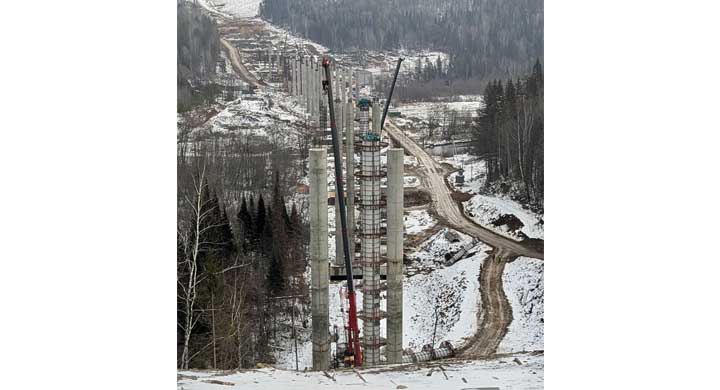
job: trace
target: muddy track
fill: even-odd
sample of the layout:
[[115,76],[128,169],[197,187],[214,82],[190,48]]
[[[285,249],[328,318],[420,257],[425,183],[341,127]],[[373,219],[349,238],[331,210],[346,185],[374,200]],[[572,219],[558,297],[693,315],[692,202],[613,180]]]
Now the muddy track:
[[220,40],[225,49],[228,54],[229,58],[234,69],[240,77],[242,79],[252,85],[256,87],[266,86],[266,84],[258,80],[244,65],[241,60],[241,57],[238,49],[236,48],[226,40],[224,38],[220,38]]
[[501,248],[516,255],[543,259],[543,253],[530,243],[511,239],[479,225],[464,215],[459,204],[452,199],[452,191],[446,183],[445,176],[447,169],[437,162],[424,150],[412,140],[404,135],[392,122],[386,121],[385,129],[396,145],[399,145],[419,160],[423,165],[423,169],[419,169],[418,173],[423,176],[432,196],[434,206],[437,212],[447,223],[451,227],[473,236],[495,248]]
[[482,308],[478,312],[478,330],[474,338],[459,351],[458,356],[470,358],[490,356],[494,354],[507,332],[508,327],[513,320],[512,309],[505,294],[502,282],[502,277],[506,263],[515,259],[501,249],[492,251],[481,267],[479,279],[481,294]]
[[407,137],[389,120],[384,127],[395,144],[403,148],[418,159],[424,167],[417,172],[422,176],[432,195],[435,211],[443,222],[455,229],[470,235],[491,246],[493,250],[481,266],[479,280],[480,284],[481,306],[478,311],[478,329],[475,335],[459,352],[460,357],[476,358],[494,355],[512,320],[512,310],[504,291],[502,281],[505,263],[513,260],[519,256],[524,256],[543,259],[541,245],[513,240],[482,227],[465,216],[459,203],[452,199],[452,191],[447,185],[445,177],[448,170],[436,161],[414,141]]

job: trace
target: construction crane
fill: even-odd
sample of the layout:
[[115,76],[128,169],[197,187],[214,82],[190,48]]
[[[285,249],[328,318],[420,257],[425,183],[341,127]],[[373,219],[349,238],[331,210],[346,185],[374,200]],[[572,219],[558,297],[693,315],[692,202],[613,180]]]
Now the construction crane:
[[354,356],[354,361],[356,366],[362,366],[362,351],[360,346],[359,331],[357,315],[356,299],[353,280],[351,259],[347,231],[347,220],[344,196],[344,189],[342,169],[341,165],[339,140],[338,138],[335,117],[334,103],[332,92],[330,61],[328,57],[324,57],[322,63],[326,76],[323,82],[323,88],[327,94],[328,100],[328,107],[330,115],[330,123],[334,160],[334,166],[336,186],[336,200],[338,203],[341,222],[341,229],[344,257],[345,261],[349,307],[348,328],[348,336],[347,345]]
[[[349,243],[347,232],[347,218],[344,194],[344,183],[340,158],[336,157],[340,155],[340,141],[338,137],[336,125],[330,65],[329,57],[324,57],[322,63],[325,73],[325,79],[323,83],[323,88],[327,95],[330,118],[330,123],[334,161],[334,166],[336,186],[336,199],[338,203],[341,222],[341,230],[347,282],[347,293],[349,305],[347,347],[354,356],[355,366],[362,367],[362,352],[360,344],[359,329],[357,319],[357,310]],[[384,123],[397,79],[399,71],[403,58],[399,58],[397,64],[394,76],[385,105],[381,121],[381,131],[384,127]],[[348,161],[352,161],[352,156],[348,156]]]
[[404,59],[405,58],[399,57],[396,67],[393,80],[390,89],[388,96],[386,100],[384,108],[381,119],[380,128],[381,132],[384,128],[384,124],[394,90],[401,64]]

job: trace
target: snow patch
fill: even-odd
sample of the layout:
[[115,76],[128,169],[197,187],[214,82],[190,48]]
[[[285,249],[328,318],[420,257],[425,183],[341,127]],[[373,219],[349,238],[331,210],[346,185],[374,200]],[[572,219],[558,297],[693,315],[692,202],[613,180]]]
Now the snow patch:
[[520,203],[508,198],[483,195],[475,195],[469,201],[463,202],[465,213],[477,223],[485,227],[511,238],[518,238],[509,232],[503,226],[497,227],[492,224],[501,214],[511,214],[517,217],[524,225],[520,230],[527,236],[531,238],[535,238],[544,239],[544,229],[542,217],[524,208]]
[[405,232],[406,235],[415,235],[420,233],[433,227],[437,222],[432,216],[430,216],[427,210],[409,210],[404,218],[404,222]]
[[498,353],[509,353],[514,352],[544,350],[544,264],[542,260],[524,257],[520,257],[505,265],[503,276],[503,285],[505,293],[511,305],[513,313],[513,319],[504,338],[498,348]]

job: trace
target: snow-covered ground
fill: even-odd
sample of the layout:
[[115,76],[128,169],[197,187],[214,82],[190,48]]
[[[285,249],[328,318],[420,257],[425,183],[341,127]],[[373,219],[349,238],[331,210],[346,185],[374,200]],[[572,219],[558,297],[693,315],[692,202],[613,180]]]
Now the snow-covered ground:
[[439,57],[445,68],[449,63],[449,58],[448,54],[440,51],[422,50],[399,50],[401,51],[378,52],[372,51],[368,53],[366,59],[368,63],[364,69],[376,75],[394,72],[399,57],[405,58],[401,64],[400,72],[404,74],[409,74],[415,71],[418,61],[424,66],[427,59],[434,67]]
[[[194,137],[213,135],[232,135],[263,137],[271,137],[276,142],[292,143],[297,144],[303,135],[300,129],[303,122],[301,108],[295,99],[281,92],[265,90],[253,95],[242,95],[233,101],[225,103],[220,111],[201,126],[191,131]],[[179,121],[183,119],[180,115]]]
[[501,214],[513,214],[525,225],[520,229],[527,237],[544,239],[544,227],[541,221],[542,217],[522,207],[520,203],[506,197],[502,197],[483,195],[474,195],[469,201],[463,202],[465,213],[467,215],[480,225],[512,238],[517,238],[517,236],[508,231],[505,225],[497,227],[492,224]]
[[486,161],[467,153],[462,153],[449,158],[442,159],[438,160],[443,163],[447,163],[455,168],[463,170],[464,182],[460,187],[456,185],[456,178],[460,172],[453,172],[448,177],[448,182],[453,189],[460,192],[473,193],[479,193],[481,189],[485,184],[487,175],[486,166]]
[[[482,95],[464,95],[466,96],[456,97],[452,101],[434,102],[427,101],[421,102],[412,102],[400,103],[395,107],[400,113],[400,117],[395,117],[391,120],[406,133],[411,138],[420,144],[432,143],[438,141],[437,137],[440,132],[440,128],[433,130],[433,139],[428,139],[428,131],[431,121],[437,124],[440,124],[442,128],[450,123],[454,115],[457,120],[459,120],[458,125],[463,126],[465,118],[473,118],[477,116],[477,111],[482,105]],[[456,135],[456,139],[459,137],[463,138],[466,136]]]
[[435,268],[437,264],[444,262],[446,255],[453,254],[472,241],[472,237],[460,232],[448,228],[444,228],[424,242],[420,250],[409,255],[413,260],[413,265],[417,265]]
[[259,10],[259,6],[262,0],[218,0],[217,3],[223,3],[225,4],[222,10],[231,15],[241,17],[253,17],[258,15]]
[[[451,266],[439,268],[429,274],[419,274],[404,279],[403,300],[403,326],[404,330],[403,345],[417,351],[425,345],[433,343],[433,334],[435,334],[435,348],[441,341],[448,340],[455,346],[459,346],[476,333],[477,327],[477,313],[480,302],[480,295],[478,278],[481,264],[487,256],[485,252],[489,247],[479,244],[475,255],[459,261]],[[437,315],[437,328],[435,327]]]
[[244,17],[248,18],[257,16],[259,12],[259,6],[262,0],[196,0],[199,4],[210,12],[216,15],[227,18],[234,17]]
[[[476,333],[477,327],[476,315],[480,302],[478,278],[480,267],[485,258],[489,247],[481,243],[472,250],[475,254],[448,267],[440,265],[445,259],[445,253],[453,253],[471,241],[471,237],[454,231],[448,232],[448,228],[443,230],[427,240],[426,245],[413,255],[414,261],[424,264],[426,270],[432,269],[432,272],[420,273],[405,277],[403,283],[403,326],[404,330],[403,347],[419,351],[423,345],[432,343],[433,332],[435,332],[435,346],[446,339],[457,346]],[[330,327],[337,326],[342,341],[343,337],[343,326],[347,321],[346,314],[345,299],[341,294],[345,288],[345,282],[330,282],[329,287],[329,313]],[[276,354],[277,362],[275,367],[291,369],[295,367],[294,349],[291,339],[285,338]],[[301,370],[312,365],[312,345],[306,330],[302,329],[298,343],[299,366]],[[410,211],[411,228],[419,230],[426,229],[436,223],[424,210]],[[328,237],[329,249],[328,256],[334,259],[335,244],[334,235]],[[360,289],[355,296],[358,307],[362,307],[363,295]],[[386,320],[381,320],[381,335],[386,336]],[[381,310],[386,308],[386,292],[382,292]],[[435,308],[438,308],[438,325],[435,331]],[[334,206],[329,206],[329,215],[334,217]],[[457,242],[450,242],[449,238],[458,237]],[[334,233],[334,228],[329,228],[330,232]]]
[[403,118],[413,118],[426,121],[434,115],[446,109],[469,115],[474,117],[477,116],[477,110],[480,108],[482,100],[482,96],[478,95],[474,100],[467,100],[448,102],[422,102],[404,103],[397,107],[401,112]]
[[459,169],[463,168],[465,178],[463,186],[457,186],[455,181],[459,172],[454,172],[448,175],[447,181],[451,188],[459,192],[474,194],[471,199],[463,203],[465,214],[479,224],[494,231],[512,238],[518,238],[516,234],[509,232],[506,226],[497,227],[492,224],[501,214],[513,214],[525,225],[520,229],[527,237],[544,239],[544,222],[540,223],[544,217],[527,209],[521,204],[505,196],[481,194],[486,183],[487,173],[486,162],[468,153],[464,153],[448,158],[438,160]]
[[438,222],[431,216],[430,216],[427,210],[409,210],[411,211],[406,211],[404,219],[405,235],[415,235],[420,233],[433,227]]
[[250,389],[289,388],[296,390],[337,389],[346,389],[358,386],[364,389],[394,389],[399,388],[437,390],[486,388],[515,389],[543,389],[544,371],[544,355],[523,354],[518,356],[498,359],[457,363],[447,363],[443,365],[445,375],[436,369],[428,376],[430,367],[406,366],[398,366],[396,370],[389,371],[385,368],[360,370],[361,377],[353,371],[347,370],[327,373],[330,377],[321,372],[300,372],[267,368],[240,371],[231,373],[195,371],[178,371],[177,389],[186,390],[212,390],[228,388]]
[[512,307],[513,315],[513,320],[509,327],[506,335],[498,347],[498,353],[507,353],[525,351],[535,351],[544,349],[544,264],[542,260],[524,257],[519,257],[514,261],[505,265],[505,270],[503,276],[503,288]]

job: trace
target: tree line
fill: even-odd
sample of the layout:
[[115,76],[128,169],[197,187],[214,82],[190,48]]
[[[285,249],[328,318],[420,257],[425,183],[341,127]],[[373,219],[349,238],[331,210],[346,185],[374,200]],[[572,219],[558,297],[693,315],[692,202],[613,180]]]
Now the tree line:
[[260,15],[271,22],[285,27],[296,33],[340,52],[349,52],[357,50],[423,49],[428,48],[440,50],[449,53],[449,65],[447,69],[433,72],[433,78],[467,79],[477,78],[482,79],[513,77],[522,73],[534,59],[543,56],[543,0],[467,0],[447,2],[440,0],[368,0],[364,1],[346,0],[327,1],[323,0],[263,0],[260,7]]
[[487,185],[499,185],[502,191],[511,191],[529,203],[542,207],[544,199],[544,128],[543,101],[544,89],[542,64],[537,60],[530,74],[524,78],[506,80],[504,84],[498,79],[487,84],[483,96],[483,104],[479,110],[474,126],[473,137],[473,146],[476,153],[487,159]]
[[[233,176],[227,168],[229,159],[222,158],[222,154],[200,142],[188,154],[183,148],[178,157],[177,287],[177,320],[178,368],[213,368],[228,369],[253,366],[256,362],[273,362],[272,346],[277,342],[276,332],[285,325],[292,309],[302,317],[308,310],[308,292],[304,274],[307,264],[306,227],[301,217],[301,208],[295,203],[289,206],[284,197],[286,185],[277,169],[272,177],[272,187],[267,191],[256,185],[256,191],[242,190],[237,198],[228,188],[225,176]],[[300,295],[296,300],[275,299],[288,295]]]

